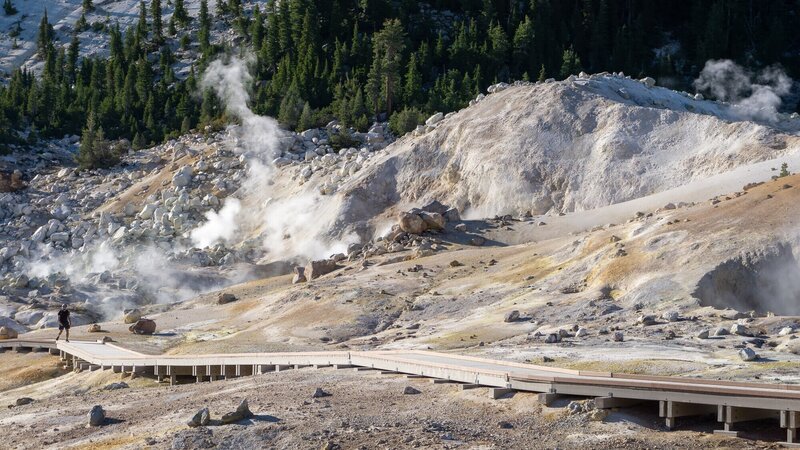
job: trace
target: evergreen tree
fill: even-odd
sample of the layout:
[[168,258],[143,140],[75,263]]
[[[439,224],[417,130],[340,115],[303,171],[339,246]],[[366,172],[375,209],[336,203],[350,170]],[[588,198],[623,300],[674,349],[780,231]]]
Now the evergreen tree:
[[314,127],[313,114],[312,110],[310,106],[309,102],[305,102],[301,113],[298,120],[297,129],[298,132],[313,128]]
[[94,10],[93,0],[83,0],[82,3],[82,7],[84,12],[90,12]]
[[392,19],[386,21],[382,30],[374,35],[374,59],[381,59],[380,69],[380,74],[384,84],[383,87],[385,98],[387,113],[391,114],[392,110],[392,104],[399,78],[399,73],[402,57],[402,53],[405,47],[405,36],[402,25],[398,19]]
[[163,34],[162,15],[161,0],[152,0],[151,5],[151,12],[153,27],[153,42],[157,44],[161,44],[164,38]]
[[52,42],[54,34],[53,27],[48,20],[47,10],[45,8],[44,14],[39,25],[37,37],[37,49],[41,57],[46,59],[46,53],[50,51],[53,45]]
[[174,9],[172,18],[179,24],[183,27],[189,24],[190,18],[185,8],[184,4],[184,0],[174,0]]
[[404,99],[406,104],[408,105],[417,103],[421,97],[422,93],[422,75],[419,70],[418,66],[416,53],[412,53],[408,61],[404,89]]
[[81,135],[79,151],[76,157],[76,161],[81,169],[86,169],[110,167],[118,163],[119,157],[105,137],[102,127],[98,126],[94,115],[90,111],[86,126]]
[[567,78],[569,75],[576,74],[581,71],[581,64],[580,59],[577,55],[575,51],[571,48],[564,50],[562,58],[562,62],[560,72],[561,78]]
[[209,56],[210,44],[210,32],[211,22],[208,10],[207,0],[201,0],[200,4],[199,19],[200,26],[198,36],[201,53],[205,56]]
[[3,7],[4,12],[6,16],[11,16],[16,15],[18,11],[10,0],[4,0]]

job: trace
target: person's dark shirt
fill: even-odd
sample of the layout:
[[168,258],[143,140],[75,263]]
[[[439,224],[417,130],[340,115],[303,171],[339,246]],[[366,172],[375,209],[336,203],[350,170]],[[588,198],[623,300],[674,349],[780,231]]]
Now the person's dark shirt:
[[58,318],[60,323],[64,324],[68,324],[69,316],[70,314],[68,310],[60,310],[58,313]]

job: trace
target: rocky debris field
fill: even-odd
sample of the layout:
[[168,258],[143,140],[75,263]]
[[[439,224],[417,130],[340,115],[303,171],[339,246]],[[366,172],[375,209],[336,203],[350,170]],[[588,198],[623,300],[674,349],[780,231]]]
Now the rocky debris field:
[[[309,368],[209,383],[160,386],[150,379],[132,379],[130,388],[106,389],[117,375],[100,372],[65,375],[60,381],[58,393],[52,391],[52,384],[22,388],[0,394],[0,404],[13,404],[23,396],[33,400],[29,403],[0,410],[0,424],[5,431],[4,441],[9,449],[66,448],[169,449],[226,448],[230,449],[273,448],[367,449],[374,448],[634,448],[771,448],[769,444],[757,440],[747,442],[707,434],[717,424],[711,420],[699,421],[679,431],[664,433],[654,405],[647,405],[634,412],[623,410],[600,413],[588,402],[571,402],[544,407],[533,394],[518,393],[506,398],[491,401],[487,389],[461,390],[457,385],[433,384],[429,381],[373,372]],[[89,415],[94,404],[103,409],[104,417]],[[92,417],[97,426],[86,427]],[[329,395],[314,396],[319,389]]]
[[[15,171],[9,175],[8,189],[0,197],[0,324],[18,331],[56,326],[53,309],[64,302],[73,306],[73,325],[82,325],[121,315],[122,309],[149,304],[179,301],[204,291],[268,273],[287,273],[287,268],[258,269],[257,264],[267,253],[258,237],[229,243],[193,239],[192,232],[223,207],[224,199],[237,196],[255,166],[296,167],[300,183],[312,176],[325,179],[319,192],[331,194],[342,180],[359,170],[361,164],[393,140],[385,124],[375,124],[368,133],[349,132],[333,122],[328,128],[284,135],[277,148],[278,156],[243,149],[236,127],[210,135],[191,134],[147,150],[126,152],[119,166],[108,170],[79,171],[69,165],[77,143],[73,137],[52,143],[45,151],[12,154],[4,160]],[[330,143],[339,134],[348,134],[347,146],[336,152]],[[126,141],[116,144],[127,149]]]

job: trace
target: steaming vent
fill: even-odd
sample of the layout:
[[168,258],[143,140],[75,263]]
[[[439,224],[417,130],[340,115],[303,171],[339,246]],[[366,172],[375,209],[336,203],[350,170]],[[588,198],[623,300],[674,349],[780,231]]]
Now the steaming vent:
[[710,306],[722,309],[731,308],[741,311],[754,311],[760,314],[771,312],[777,315],[800,316],[800,268],[790,245],[783,242],[774,248],[756,254],[750,253],[725,261],[703,276],[693,294],[703,306]]

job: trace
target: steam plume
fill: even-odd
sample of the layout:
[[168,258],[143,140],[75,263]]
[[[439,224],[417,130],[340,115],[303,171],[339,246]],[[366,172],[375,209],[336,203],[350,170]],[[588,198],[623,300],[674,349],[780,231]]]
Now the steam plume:
[[782,102],[781,97],[789,93],[793,82],[780,67],[774,66],[768,67],[757,73],[752,73],[730,60],[709,60],[693,84],[696,89],[710,94],[717,99],[732,103],[734,107],[733,111],[743,118],[773,122],[777,120],[777,114]]

